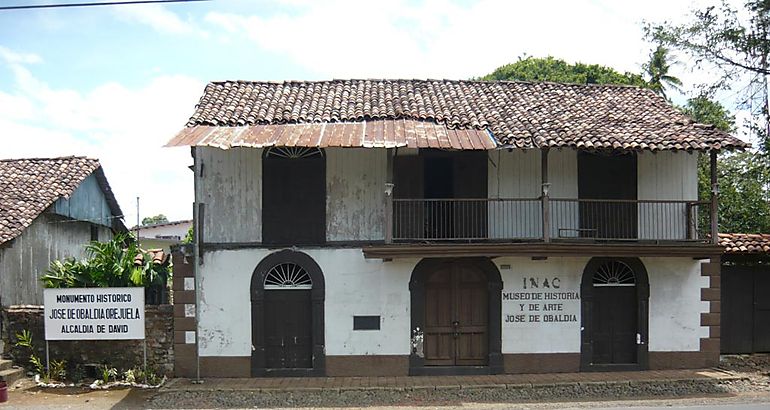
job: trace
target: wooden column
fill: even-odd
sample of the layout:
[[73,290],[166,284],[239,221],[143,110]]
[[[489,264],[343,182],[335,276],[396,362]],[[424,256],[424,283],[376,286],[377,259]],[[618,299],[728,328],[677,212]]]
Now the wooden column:
[[550,242],[550,230],[551,226],[550,221],[550,215],[549,194],[550,184],[548,178],[548,159],[549,149],[545,148],[541,150],[541,197],[542,219],[542,236],[544,242]]
[[710,209],[711,231],[711,240],[712,244],[718,244],[718,202],[719,188],[717,178],[717,151],[711,149],[710,154],[710,171],[711,193]]
[[392,243],[393,235],[393,191],[394,187],[393,180],[393,170],[395,149],[389,147],[387,150],[385,194],[385,243]]

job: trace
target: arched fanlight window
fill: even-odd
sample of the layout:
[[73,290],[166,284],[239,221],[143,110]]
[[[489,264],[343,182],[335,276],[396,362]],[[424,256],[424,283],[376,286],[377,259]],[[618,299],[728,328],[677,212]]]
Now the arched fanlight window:
[[312,280],[308,272],[299,265],[291,262],[285,262],[277,265],[271,268],[264,277],[264,290],[299,290],[312,289]]
[[291,159],[323,157],[323,152],[320,148],[302,147],[271,147],[266,153],[267,157]]
[[604,263],[599,266],[593,276],[593,286],[598,287],[623,286],[635,286],[636,280],[633,270],[626,263],[616,260],[612,260]]

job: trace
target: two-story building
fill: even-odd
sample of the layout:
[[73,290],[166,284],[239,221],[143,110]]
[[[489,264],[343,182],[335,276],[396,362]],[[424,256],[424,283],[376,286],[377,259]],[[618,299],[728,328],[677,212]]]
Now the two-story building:
[[221,82],[209,84],[186,127],[167,145],[191,146],[194,159],[196,252],[194,275],[175,296],[191,327],[179,330],[180,358],[198,363],[201,376],[479,374],[704,367],[717,363],[719,351],[719,256],[723,249],[716,245],[716,195],[700,202],[697,192],[697,157],[710,156],[713,171],[718,151],[746,147],[743,142],[712,127],[696,124],[649,90],[625,86],[431,80],[338,80],[315,82]]

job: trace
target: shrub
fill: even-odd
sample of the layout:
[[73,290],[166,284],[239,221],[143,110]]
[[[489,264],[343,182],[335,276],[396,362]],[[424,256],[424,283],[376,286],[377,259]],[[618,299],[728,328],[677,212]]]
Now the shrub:
[[137,243],[122,233],[109,242],[92,242],[86,247],[87,259],[82,261],[78,261],[72,258],[52,262],[47,273],[41,278],[46,288],[108,287],[145,287],[155,285],[164,285],[168,279],[169,273],[169,265],[153,260],[152,254],[139,248]]

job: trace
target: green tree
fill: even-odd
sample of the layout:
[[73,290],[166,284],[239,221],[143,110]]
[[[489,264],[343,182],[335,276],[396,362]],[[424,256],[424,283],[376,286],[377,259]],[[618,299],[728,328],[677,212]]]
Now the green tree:
[[532,57],[520,58],[514,63],[505,65],[498,68],[491,73],[479,78],[484,81],[507,80],[532,81],[543,81],[584,84],[617,84],[641,86],[647,86],[641,75],[630,73],[621,73],[611,68],[595,64],[588,64],[580,63],[570,64],[562,60],[550,56],[545,58],[538,58]]
[[168,223],[169,221],[167,217],[163,214],[159,214],[157,215],[143,218],[141,224],[143,226],[158,224],[164,223]]
[[[767,200],[770,181],[770,168],[766,156],[756,152],[748,151],[732,154],[725,154],[717,160],[717,174],[719,185],[719,232],[751,233],[770,232],[770,204]],[[696,122],[713,125],[717,128],[726,132],[732,132],[735,128],[735,118],[720,104],[711,100],[704,96],[689,99],[682,111],[694,118]],[[698,167],[698,183],[699,199],[704,200],[710,199],[710,167],[708,156],[700,155]],[[708,211],[705,207],[701,209],[701,226],[706,224]]]
[[665,92],[667,87],[680,91],[683,83],[680,79],[669,74],[672,62],[669,54],[669,50],[662,45],[658,45],[653,51],[650,56],[650,61],[642,67],[649,78],[647,82],[649,88],[653,90],[656,94],[660,95],[668,100]]
[[759,93],[761,100],[761,111],[756,114],[762,124],[758,134],[763,142],[762,149],[767,151],[770,122],[766,76],[770,73],[768,58],[770,54],[770,0],[746,0],[742,9],[733,8],[726,0],[721,0],[721,3],[692,11],[689,21],[683,24],[675,25],[668,22],[647,24],[645,28],[647,38],[690,56],[696,68],[714,68],[718,74],[712,83],[704,85],[709,92],[732,87],[744,87],[745,80],[750,79],[756,86],[745,89],[740,98],[745,99],[755,99]]

